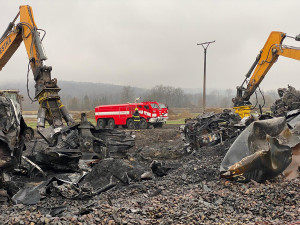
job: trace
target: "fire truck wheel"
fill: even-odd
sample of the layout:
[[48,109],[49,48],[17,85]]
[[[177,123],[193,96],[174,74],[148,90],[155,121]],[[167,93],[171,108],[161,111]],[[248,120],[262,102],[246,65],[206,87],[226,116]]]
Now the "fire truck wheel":
[[140,123],[140,127],[141,129],[145,129],[149,128],[148,124],[145,118],[141,118]]
[[103,119],[98,119],[97,122],[97,127],[101,129],[104,129],[106,126],[106,121]]
[[108,122],[108,128],[113,129],[115,128],[115,123],[114,119],[109,119]]
[[128,129],[134,129],[134,123],[133,119],[128,119],[126,124]]

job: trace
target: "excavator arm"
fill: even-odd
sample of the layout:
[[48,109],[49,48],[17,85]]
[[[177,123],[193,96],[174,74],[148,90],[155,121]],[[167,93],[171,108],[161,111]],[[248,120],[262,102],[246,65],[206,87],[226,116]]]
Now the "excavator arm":
[[[39,34],[40,30],[37,27],[33,15],[32,10],[30,6],[20,6],[20,10],[18,14],[10,24],[0,39],[0,70],[3,68],[18,48],[22,42],[24,42],[35,82],[35,99],[39,102],[38,119],[37,124],[38,132],[49,144],[41,143],[41,147],[33,154],[36,144],[32,149],[32,155],[36,162],[51,168],[61,170],[78,170],[78,161],[85,152],[87,157],[103,159],[101,158],[110,157],[114,154],[123,154],[126,150],[134,145],[134,139],[125,133],[114,130],[99,129],[89,122],[85,113],[81,113],[81,121],[76,124],[61,101],[58,93],[60,89],[57,85],[56,79],[51,79],[51,67],[44,65],[44,61],[47,59],[42,46],[42,39]],[[7,130],[1,128],[9,127],[6,118],[15,119],[12,113],[12,107],[8,108],[10,104],[1,103],[0,108],[1,125],[0,134]],[[11,158],[11,147],[6,143],[9,141],[4,142],[5,147],[0,139],[0,181],[3,164],[1,166],[1,160],[6,159],[5,164],[13,164]],[[18,146],[18,153],[16,157],[20,158],[24,145],[20,142]],[[22,130],[22,123],[19,127],[17,123],[13,123],[17,131]],[[67,126],[63,126],[63,119],[67,122]],[[16,139],[17,136],[15,131],[14,135],[9,135]],[[49,123],[50,127],[45,127],[45,122]],[[15,24],[19,16],[21,21]],[[3,102],[5,103],[6,97],[3,97]],[[27,133],[21,135],[28,137]],[[28,162],[29,159],[24,159]],[[9,136],[5,134],[4,137]]]
[[[298,60],[300,60],[300,49],[295,47],[287,46],[282,44],[284,39],[287,37],[291,37],[282,32],[272,31],[264,46],[258,55],[255,61],[246,75],[246,77],[241,86],[237,86],[237,96],[233,100],[235,112],[241,116],[242,118],[250,115],[251,108],[252,106],[249,100],[251,96],[255,91],[266,75],[270,69],[277,60],[279,56],[282,56]],[[300,41],[299,35],[293,39],[297,40],[295,41]],[[243,87],[246,82],[248,84],[246,88]]]
[[[38,29],[33,16],[32,8],[26,5],[24,6],[20,6],[19,12],[12,22],[9,25],[0,40],[0,71],[3,68],[18,48],[22,42],[24,42],[29,60],[29,62],[35,81],[35,98],[39,103],[38,118],[37,125],[38,131],[41,135],[49,144],[53,144],[53,137],[63,126],[63,118],[69,126],[74,123],[74,121],[61,101],[58,93],[60,89],[57,85],[57,80],[51,78],[52,67],[44,65],[44,62],[47,58],[44,52],[40,35],[40,29]],[[45,128],[45,124],[46,120],[50,126],[49,128]],[[15,23],[18,17],[20,17],[20,22],[16,24]]]

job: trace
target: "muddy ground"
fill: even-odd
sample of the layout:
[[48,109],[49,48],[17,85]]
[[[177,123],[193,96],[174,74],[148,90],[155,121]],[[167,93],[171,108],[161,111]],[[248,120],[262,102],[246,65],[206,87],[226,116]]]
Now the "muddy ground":
[[[245,184],[232,182],[219,178],[219,166],[230,145],[229,141],[213,147],[207,147],[190,154],[184,153],[184,143],[180,140],[179,125],[167,125],[160,129],[151,129],[134,132],[136,136],[136,146],[130,150],[127,158],[131,161],[139,161],[149,165],[154,160],[164,163],[167,169],[165,176],[138,182],[131,182],[128,186],[116,187],[89,200],[69,200],[58,196],[54,196],[43,199],[36,205],[28,206],[20,204],[14,205],[10,204],[1,206],[0,224],[140,224],[289,224],[300,220],[300,188],[299,179],[291,181],[284,181],[282,176],[262,184],[252,182]],[[46,207],[63,206],[65,210],[58,216],[51,216]]]

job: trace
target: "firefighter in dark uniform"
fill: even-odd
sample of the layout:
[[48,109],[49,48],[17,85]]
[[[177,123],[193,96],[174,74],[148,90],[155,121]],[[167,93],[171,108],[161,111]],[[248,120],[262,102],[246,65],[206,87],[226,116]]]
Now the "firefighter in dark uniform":
[[135,130],[138,130],[140,127],[140,115],[138,109],[139,108],[135,108],[135,112],[133,113],[133,117]]

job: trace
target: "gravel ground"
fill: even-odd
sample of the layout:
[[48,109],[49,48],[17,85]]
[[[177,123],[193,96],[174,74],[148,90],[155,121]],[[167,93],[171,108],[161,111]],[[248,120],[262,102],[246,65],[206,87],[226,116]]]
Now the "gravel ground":
[[[59,196],[52,196],[41,200],[38,204],[33,206],[17,205],[5,205],[1,206],[0,224],[290,224],[300,220],[300,204],[299,197],[300,183],[299,179],[291,181],[284,181],[282,176],[262,184],[251,182],[245,184],[232,182],[219,178],[219,166],[231,143],[204,148],[189,155],[184,154],[182,142],[180,138],[178,126],[170,125],[160,129],[143,130],[136,133],[136,145],[130,152],[130,160],[141,160],[149,164],[154,159],[163,162],[167,165],[178,165],[170,170],[165,177],[157,177],[153,180],[143,181],[112,189],[87,201],[65,199]],[[57,216],[50,216],[51,212],[45,208],[63,206],[65,210]]]

